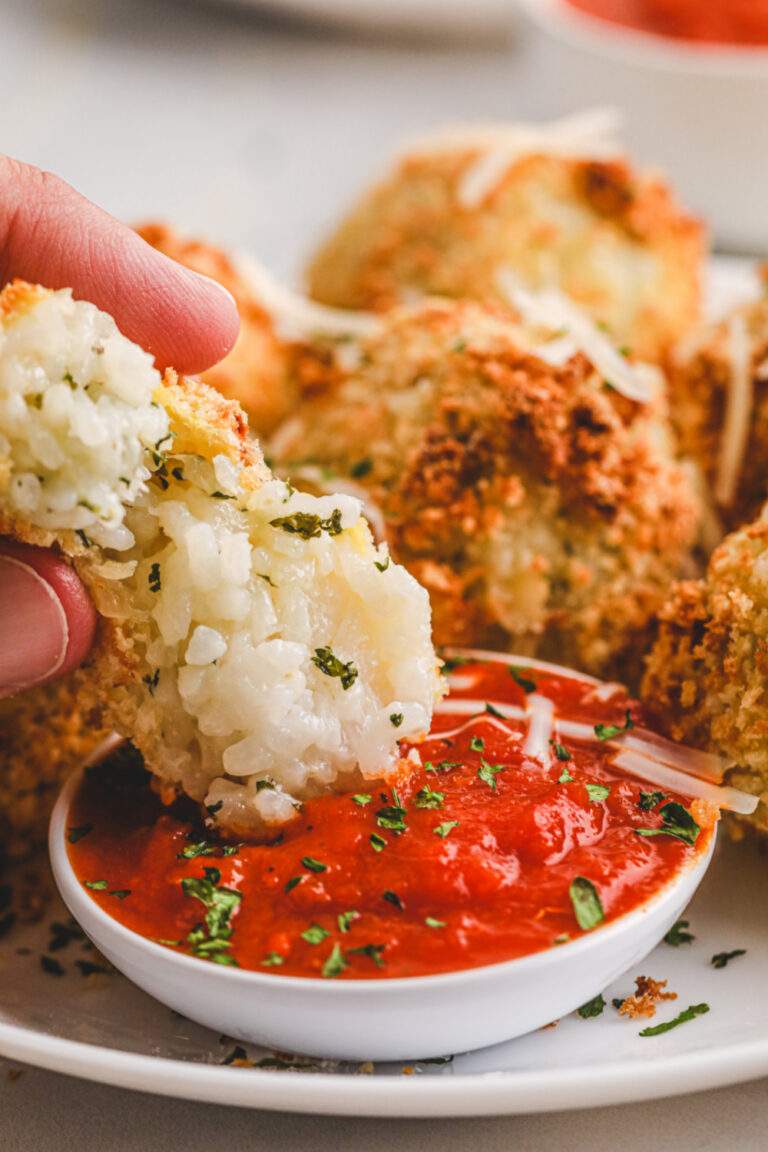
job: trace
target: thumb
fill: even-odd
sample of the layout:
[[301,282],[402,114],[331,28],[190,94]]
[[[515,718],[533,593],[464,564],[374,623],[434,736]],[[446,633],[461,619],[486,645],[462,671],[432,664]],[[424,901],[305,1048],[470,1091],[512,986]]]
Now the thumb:
[[0,540],[0,699],[55,678],[75,668],[87,654],[95,633],[96,613],[81,582],[72,568],[48,550],[20,545],[8,540]]

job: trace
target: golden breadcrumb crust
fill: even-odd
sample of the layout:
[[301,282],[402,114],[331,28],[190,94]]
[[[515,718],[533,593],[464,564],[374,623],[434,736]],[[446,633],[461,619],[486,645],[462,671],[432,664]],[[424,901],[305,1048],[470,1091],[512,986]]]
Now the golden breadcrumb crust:
[[319,466],[362,486],[382,514],[393,557],[410,569],[431,594],[435,643],[482,645],[532,652],[598,673],[615,673],[626,679],[637,671],[649,621],[665,597],[670,580],[686,569],[697,528],[699,507],[686,471],[674,461],[666,446],[668,428],[663,411],[635,404],[602,384],[582,355],[557,368],[525,350],[504,312],[467,302],[434,301],[388,315],[380,333],[362,342],[359,367],[317,389],[272,444],[271,453],[287,472],[301,478],[300,464]]
[[683,212],[660,177],[637,173],[624,160],[600,161],[531,153],[515,161],[476,205],[468,207],[461,203],[460,184],[481,154],[476,147],[451,151],[415,153],[404,158],[389,176],[366,193],[316,254],[308,270],[309,293],[318,301],[339,307],[385,310],[415,292],[483,300],[503,298],[497,279],[500,268],[510,268],[532,287],[559,287],[607,327],[617,343],[630,345],[641,358],[657,360],[699,319],[705,234],[701,223]]
[[712,555],[704,579],[676,584],[659,615],[657,637],[649,656],[642,686],[642,699],[652,721],[669,736],[690,745],[718,752],[734,767],[728,773],[729,783],[762,798],[755,815],[747,819],[756,827],[768,833],[768,521],[759,520],[727,537]]
[[225,359],[202,374],[202,379],[228,397],[237,400],[247,412],[254,432],[264,434],[269,432],[294,408],[297,397],[297,385],[289,368],[290,346],[279,339],[270,316],[226,253],[210,244],[182,236],[164,223],[148,222],[137,227],[138,234],[156,249],[192,270],[207,276],[224,286],[234,297],[240,315],[241,327],[235,346]]

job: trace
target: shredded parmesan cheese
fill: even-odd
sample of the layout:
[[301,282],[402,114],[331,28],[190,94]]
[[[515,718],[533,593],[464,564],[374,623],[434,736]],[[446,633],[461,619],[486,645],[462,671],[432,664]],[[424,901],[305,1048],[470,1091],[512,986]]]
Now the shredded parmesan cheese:
[[722,787],[697,778],[668,765],[662,764],[642,754],[628,749],[619,751],[613,760],[613,765],[651,783],[674,790],[688,796],[707,800],[718,807],[733,811],[743,815],[750,815],[757,807],[759,798],[730,787]]
[[530,722],[523,750],[524,754],[537,761],[546,767],[550,765],[551,759],[550,740],[552,736],[554,721],[554,704],[549,698],[536,694],[530,694],[528,700]]
[[[555,289],[534,291],[526,287],[515,272],[508,268],[501,268],[496,276],[499,286],[525,323],[559,337],[551,343],[557,348],[558,363],[562,363],[567,347],[563,340],[563,333],[571,340],[571,355],[582,351],[605,382],[629,399],[638,403],[648,403],[653,399],[650,381],[653,370],[650,366],[630,363],[599,330],[589,317],[561,292]],[[547,359],[549,342],[545,341],[534,350],[541,359]]]
[[751,369],[751,351],[745,318],[741,313],[735,313],[730,319],[728,327],[730,373],[717,475],[714,490],[715,499],[721,506],[728,507],[733,503],[738,485],[740,467],[748,440],[753,400],[753,393]]

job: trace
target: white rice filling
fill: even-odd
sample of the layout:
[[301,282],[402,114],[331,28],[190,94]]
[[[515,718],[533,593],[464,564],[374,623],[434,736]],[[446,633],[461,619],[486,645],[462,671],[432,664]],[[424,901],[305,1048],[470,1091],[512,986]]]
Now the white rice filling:
[[45,296],[0,327],[0,458],[10,459],[11,469],[6,498],[12,510],[38,527],[53,530],[78,530],[99,544],[119,550],[132,546],[132,539],[122,526],[125,505],[133,502],[148,476],[144,450],[162,442],[168,431],[167,413],[150,401],[160,379],[150,356],[122,335],[111,318],[91,304],[74,301],[68,289]]
[[[22,510],[34,525],[85,528],[88,537],[105,548],[96,568],[104,583],[96,592],[98,611],[129,626],[135,655],[146,667],[134,737],[140,747],[161,747],[153,771],[211,809],[221,827],[244,831],[290,819],[301,799],[343,786],[357,777],[384,779],[399,763],[398,741],[427,731],[438,686],[427,594],[403,568],[390,562],[385,547],[374,544],[357,499],[347,495],[312,497],[274,478],[255,490],[241,491],[239,467],[223,454],[210,463],[197,456],[173,454],[165,412],[150,403],[157,376],[144,355],[119,334],[110,319],[88,304],[74,303],[68,293],[55,293],[7,329],[0,350],[0,427],[8,439],[12,476],[20,477],[41,466],[35,447],[44,432],[53,445],[39,496]],[[62,396],[62,373],[71,372],[79,386],[66,389],[67,419],[49,420],[48,395]],[[70,513],[51,513],[45,491],[50,484]],[[32,378],[43,401],[39,407],[26,402]],[[97,504],[100,512],[80,521],[80,503]],[[6,416],[20,398],[24,418]],[[71,405],[88,414],[85,422],[73,418]],[[4,498],[17,508],[14,486]],[[98,427],[99,435],[83,434],[84,425]]]

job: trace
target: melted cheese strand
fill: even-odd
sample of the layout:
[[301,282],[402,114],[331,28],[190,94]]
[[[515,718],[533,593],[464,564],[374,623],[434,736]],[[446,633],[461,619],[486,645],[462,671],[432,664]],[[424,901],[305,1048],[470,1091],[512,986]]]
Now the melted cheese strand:
[[633,775],[652,783],[689,796],[700,798],[710,801],[719,807],[744,815],[752,814],[757,807],[760,798],[730,787],[721,787],[697,778],[631,750],[626,750],[618,753],[613,759],[613,765]]

